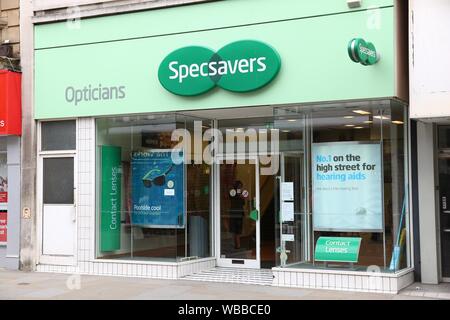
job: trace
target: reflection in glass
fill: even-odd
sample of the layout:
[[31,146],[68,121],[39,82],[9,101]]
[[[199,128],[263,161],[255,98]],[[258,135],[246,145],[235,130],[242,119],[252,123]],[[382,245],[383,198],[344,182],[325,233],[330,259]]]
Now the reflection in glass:
[[[172,141],[172,132],[177,129],[185,129],[188,134],[185,139],[194,139],[194,118],[176,114],[160,114],[162,115],[104,118],[96,120],[97,135],[96,139],[97,149],[96,163],[97,169],[97,199],[102,196],[101,180],[108,177],[102,171],[101,148],[105,146],[114,146],[120,149],[121,172],[122,176],[120,185],[121,193],[119,225],[120,229],[120,244],[112,250],[104,251],[98,246],[97,257],[107,259],[120,259],[168,261],[179,261],[208,257],[212,254],[211,245],[211,215],[210,196],[211,170],[208,164],[195,164],[191,161],[186,161],[180,165],[174,165],[170,153],[181,141]],[[157,199],[148,197],[156,192],[160,198],[160,204],[164,204],[170,199],[176,199],[176,208],[184,208],[179,210],[161,211]],[[144,211],[157,212],[165,223],[159,223],[153,219],[137,219]],[[144,158],[138,165],[138,157],[146,154],[158,157],[165,157],[163,162]],[[98,227],[97,242],[101,243],[110,234]],[[98,225],[101,225],[102,214],[101,201],[97,201]],[[186,147],[183,154],[187,158],[193,159],[194,150]],[[203,121],[203,132],[210,127],[210,121]],[[164,214],[172,215],[172,211],[177,215],[174,220]],[[203,142],[201,147],[205,147],[209,142]]]

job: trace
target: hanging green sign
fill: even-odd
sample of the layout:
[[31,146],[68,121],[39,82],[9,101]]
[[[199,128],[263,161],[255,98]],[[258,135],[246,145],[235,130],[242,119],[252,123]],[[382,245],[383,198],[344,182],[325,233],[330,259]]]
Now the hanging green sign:
[[101,146],[101,218],[100,225],[101,223],[100,251],[105,252],[119,250],[121,240],[120,236],[121,232],[121,179],[122,175],[121,162],[121,147],[113,146]]
[[355,62],[360,63],[367,66],[375,64],[379,61],[379,54],[376,50],[375,46],[371,42],[367,42],[361,38],[354,38],[349,42],[348,47],[348,53],[351,60]]
[[343,262],[354,263],[358,262],[359,253],[361,242],[361,238],[339,237],[319,237],[316,244],[315,253],[315,261],[334,262]]
[[262,42],[253,40],[244,40],[227,44],[216,53],[209,48],[198,46],[190,46],[175,50],[166,57],[159,66],[158,77],[161,84],[165,89],[175,94],[185,96],[193,96],[202,94],[217,86],[232,92],[247,92],[256,90],[266,85],[274,79],[280,70],[281,62],[279,54],[270,46]]

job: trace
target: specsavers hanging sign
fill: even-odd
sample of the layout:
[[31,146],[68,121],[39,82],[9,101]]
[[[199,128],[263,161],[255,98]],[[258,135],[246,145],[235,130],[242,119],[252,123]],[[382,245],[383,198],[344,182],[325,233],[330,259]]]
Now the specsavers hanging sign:
[[251,40],[243,40],[228,44],[216,52],[208,48],[200,46],[191,46],[178,49],[169,54],[160,64],[158,74],[159,81],[164,88],[174,94],[184,96],[193,96],[205,93],[216,86],[232,92],[247,92],[257,90],[271,82],[279,72],[282,60],[276,50],[269,45],[259,41]]
[[376,64],[380,60],[380,56],[375,47],[373,43],[367,42],[361,38],[354,38],[349,42],[348,47],[348,54],[351,60],[355,62],[363,65],[368,66]]

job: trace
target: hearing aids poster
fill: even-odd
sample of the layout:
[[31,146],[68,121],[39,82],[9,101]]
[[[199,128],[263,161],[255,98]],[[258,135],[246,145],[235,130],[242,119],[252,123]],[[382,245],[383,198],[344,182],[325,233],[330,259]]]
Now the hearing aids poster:
[[[139,225],[145,227],[162,228],[166,227],[173,228],[184,228],[184,170],[183,163],[174,163],[172,160],[172,150],[151,150],[149,151],[136,151],[132,153],[131,167],[132,173],[132,210],[131,221],[133,225]],[[183,151],[175,151],[178,159],[182,159],[183,155]]]
[[314,229],[320,231],[362,231],[381,232],[383,228],[381,147],[379,143],[355,142],[336,142],[332,143],[317,143],[312,145],[312,171],[313,193],[313,221]]

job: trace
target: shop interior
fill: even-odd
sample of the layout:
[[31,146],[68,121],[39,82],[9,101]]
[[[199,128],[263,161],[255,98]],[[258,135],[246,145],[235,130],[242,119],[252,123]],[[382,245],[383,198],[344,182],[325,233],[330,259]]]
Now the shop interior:
[[[120,146],[121,189],[120,210],[120,233],[113,235],[102,223],[102,185],[97,182],[97,258],[154,261],[183,261],[208,257],[217,257],[237,267],[245,267],[247,262],[256,261],[252,266],[267,268],[278,266],[289,268],[335,268],[363,270],[374,265],[387,272],[398,270],[409,266],[408,228],[407,173],[406,108],[397,100],[348,102],[320,105],[235,108],[207,110],[178,113],[97,118],[96,155],[97,181],[102,181],[102,146]],[[313,155],[315,146],[327,143],[340,146],[344,143],[374,144],[380,152],[371,156],[379,159],[380,186],[373,196],[375,200],[377,227],[364,226],[348,228],[318,227],[313,219],[319,220],[317,209],[328,200],[315,197]],[[183,197],[172,197],[174,201],[182,202],[182,217],[175,222],[164,225],[153,218],[141,222],[135,204],[145,198],[147,190],[138,179],[136,185],[133,174],[138,165],[134,158],[135,152],[153,152],[153,155],[179,148],[179,141],[190,142],[183,145],[185,159],[179,176],[170,180],[172,168],[161,169],[162,175],[147,179],[157,188],[159,182],[165,191],[169,188],[169,180],[182,183]],[[315,245],[319,237],[358,237],[362,239],[357,263],[350,265],[343,263],[326,264],[315,260]],[[281,185],[285,182],[293,182],[292,218],[286,220],[282,215]],[[194,161],[209,148],[214,149],[209,163]],[[399,266],[390,268],[394,248],[398,248]],[[102,244],[108,236],[115,239],[116,246],[102,248]],[[190,134],[174,140],[173,131],[183,129]],[[201,132],[202,139],[196,140],[195,132]],[[138,188],[144,190],[141,197],[136,196]],[[268,149],[261,151],[261,140]],[[277,139],[278,145],[274,148],[273,139]],[[227,161],[230,155],[234,156],[233,160]]]

